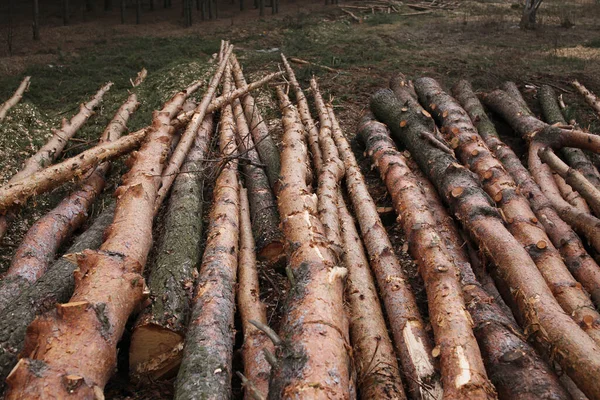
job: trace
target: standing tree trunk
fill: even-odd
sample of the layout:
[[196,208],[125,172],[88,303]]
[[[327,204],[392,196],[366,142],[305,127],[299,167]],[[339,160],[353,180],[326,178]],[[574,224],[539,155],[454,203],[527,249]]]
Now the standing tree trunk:
[[21,83],[11,98],[6,101],[0,105],[0,122],[2,122],[6,115],[8,111],[18,103],[22,99],[24,92],[28,90],[30,83],[31,76],[26,76]]
[[526,0],[525,3],[521,19],[520,24],[521,29],[526,29],[530,30],[536,28],[536,21],[537,11],[541,4],[543,0]]
[[138,26],[141,22],[142,4],[142,0],[136,0],[136,24],[138,24]]
[[265,0],[258,0],[259,10],[259,16],[264,16]]
[[121,24],[125,24],[126,5],[126,0],[121,0],[120,12],[121,20]]
[[62,4],[62,13],[63,25],[65,25],[65,26],[69,24],[70,13],[69,6],[69,0],[61,0]]
[[104,0],[104,10],[107,11],[111,11],[112,9],[112,0]]
[[33,39],[36,40],[40,40],[39,23],[39,1],[37,0],[33,0],[33,25],[32,23],[33,31]]

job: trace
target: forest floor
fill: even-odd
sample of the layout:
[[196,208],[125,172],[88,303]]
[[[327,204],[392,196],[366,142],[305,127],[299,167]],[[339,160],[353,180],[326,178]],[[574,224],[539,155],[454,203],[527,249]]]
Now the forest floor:
[[[358,24],[334,6],[325,6],[321,3],[281,0],[280,15],[259,17],[256,9],[239,12],[236,5],[224,4],[218,20],[200,22],[197,13],[192,28],[183,28],[179,2],[174,1],[173,10],[144,11],[141,25],[133,25],[133,10],[128,10],[128,25],[119,24],[118,10],[105,15],[99,9],[92,15],[72,19],[70,26],[60,26],[58,14],[42,20],[41,42],[33,42],[28,21],[18,23],[14,31],[12,56],[0,48],[0,100],[10,97],[24,75],[32,75],[31,88],[0,127],[0,184],[17,171],[22,161],[46,140],[62,118],[68,118],[106,81],[116,82],[97,113],[78,134],[65,153],[67,158],[94,144],[105,126],[128,93],[129,82],[143,66],[150,72],[147,81],[137,90],[142,104],[130,122],[129,129],[133,131],[148,124],[152,112],[177,90],[193,80],[207,75],[210,56],[218,51],[221,38],[230,40],[251,81],[264,73],[279,70],[279,52],[337,69],[334,73],[317,66],[295,66],[299,80],[306,85],[311,74],[317,75],[323,92],[332,96],[343,127],[351,138],[361,113],[367,106],[370,94],[386,84],[394,72],[401,72],[412,78],[431,75],[447,87],[462,78],[470,80],[475,88],[485,90],[494,88],[506,80],[514,80],[522,89],[548,83],[558,88],[568,105],[567,114],[584,126],[600,132],[600,122],[568,85],[575,77],[596,93],[600,93],[600,4],[592,0],[571,1],[547,0],[539,11],[539,30],[519,30],[520,5],[505,1],[462,1],[455,9],[435,11],[426,15],[374,14]],[[34,221],[54,206],[71,189],[68,185],[38,198],[24,209],[0,247],[0,273],[6,269],[21,238]],[[107,388],[107,398],[169,398],[173,387],[168,383],[138,387],[127,381],[126,336],[120,351],[119,373]],[[284,275],[263,271],[264,292],[276,325],[277,306],[283,294]],[[393,224],[394,218],[391,214],[387,220],[390,233],[423,305],[424,301],[422,284],[404,250],[402,233]],[[354,145],[375,200],[380,206],[389,206],[389,200],[376,172],[372,172],[358,145]],[[280,134],[279,113],[269,88],[260,90],[258,96],[274,135]],[[104,206],[126,169],[120,161],[111,172],[111,183],[94,208],[94,216]],[[533,99],[534,91],[524,90],[529,101]],[[204,198],[210,202],[210,185]]]

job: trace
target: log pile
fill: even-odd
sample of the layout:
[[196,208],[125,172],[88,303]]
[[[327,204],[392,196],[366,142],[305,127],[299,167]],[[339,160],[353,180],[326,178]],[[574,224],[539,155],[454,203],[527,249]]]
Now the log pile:
[[[600,266],[600,174],[587,155],[600,152],[600,138],[566,123],[551,87],[541,87],[537,95],[544,115],[538,117],[513,83],[477,96],[468,82],[460,81],[448,92],[436,80],[424,77],[411,82],[398,73],[386,88],[374,93],[353,139],[364,154],[356,154],[332,103],[326,101],[316,78],[300,83],[286,57],[281,55],[286,79],[273,85],[271,100],[280,113],[276,118],[283,133],[278,144],[251,90],[283,75],[281,71],[249,85],[231,44],[223,41],[210,83],[193,82],[155,111],[150,126],[118,139],[138,102],[133,93],[104,132],[102,143],[64,162],[46,166],[0,187],[0,210],[5,216],[39,193],[76,177],[82,187],[31,228],[0,285],[0,375],[7,399],[104,398],[105,387],[116,372],[137,384],[171,382],[177,399],[355,399],[600,399]],[[63,243],[82,224],[109,171],[106,161],[130,152],[129,169],[115,193],[116,203],[106,208],[58,261],[54,260]],[[526,165],[498,134],[491,117],[506,120],[528,149]],[[369,162],[380,177],[378,184],[388,192],[390,202],[378,207],[363,174]],[[266,285],[279,292],[280,307],[265,301]],[[382,221],[379,211],[397,214],[396,224]],[[387,229],[396,226],[405,239],[404,247]],[[188,99],[196,90],[203,95],[198,105]],[[415,277],[404,258],[410,257],[416,265]],[[431,2],[429,8],[448,8],[447,3]]]

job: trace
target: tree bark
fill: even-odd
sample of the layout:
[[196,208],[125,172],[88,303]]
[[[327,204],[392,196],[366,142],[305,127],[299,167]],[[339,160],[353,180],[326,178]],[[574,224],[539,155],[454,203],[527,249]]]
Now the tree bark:
[[442,389],[431,352],[433,348],[418,310],[414,296],[377,211],[377,207],[370,195],[355,157],[334,115],[332,119],[334,139],[346,168],[346,184],[361,230],[364,243],[390,325],[394,344],[409,390],[408,396],[412,398],[433,399],[442,399]]
[[63,25],[67,26],[68,25],[69,25],[70,14],[69,5],[69,0],[61,0],[62,4],[62,13]]
[[[238,263],[239,229],[239,193],[237,152],[232,108],[228,105],[222,111],[219,132],[219,145],[223,164],[215,185],[213,200],[213,208],[210,213],[207,239],[192,306],[191,320],[186,334],[182,361],[175,385],[175,399],[229,399],[231,390],[232,364],[234,339],[235,289]],[[229,65],[227,65],[224,78],[223,93],[229,93],[231,89]]]
[[258,0],[259,8],[259,16],[264,16],[264,11],[265,3],[264,5],[265,0]]
[[517,186],[512,178],[490,151],[479,135],[465,110],[431,78],[421,78],[415,81],[415,88],[421,102],[442,127],[442,131],[461,162],[477,175],[482,187],[501,211],[508,230],[528,253],[536,265],[554,296],[565,312],[573,318],[596,343],[600,344],[600,317],[588,296],[569,272],[559,253],[553,245],[530,207],[526,198],[517,191]]
[[[5,379],[17,362],[18,357],[23,347],[27,328],[35,317],[51,310],[59,303],[67,301],[73,293],[75,279],[73,273],[77,266],[74,262],[70,261],[71,257],[67,256],[59,259],[54,262],[46,274],[26,289],[5,308],[0,311],[0,391],[3,391]],[[109,204],[95,220],[91,226],[77,238],[65,254],[69,255],[79,253],[87,249],[96,249],[101,245],[104,232],[112,221],[114,214],[114,206]]]
[[[396,139],[402,142],[411,153],[419,166],[429,177],[454,213],[488,254],[497,267],[496,278],[511,295],[516,307],[514,311],[526,325],[526,334],[531,335],[552,354],[589,398],[600,398],[600,388],[593,377],[600,373],[600,352],[594,341],[568,316],[562,311],[528,253],[505,228],[503,219],[472,173],[458,163],[451,154],[433,145],[423,136],[422,131],[433,135],[434,123],[429,116],[408,93],[399,100],[390,90],[380,90],[371,98],[371,107],[378,118],[387,123]],[[578,368],[583,363],[585,369]]]
[[4,119],[6,115],[10,108],[14,107],[22,99],[24,92],[28,90],[30,83],[31,76],[26,76],[21,83],[11,98],[6,101],[0,105],[0,123]]
[[[33,34],[33,39],[37,41],[41,40],[40,39],[39,24],[39,4],[38,0],[33,0],[33,20],[32,24]],[[1,115],[0,116],[0,121],[3,119]]]
[[588,90],[585,86],[576,80],[571,83],[584,98],[588,105],[594,109],[596,113],[600,116],[600,101],[596,95],[592,92]]
[[590,213],[591,211],[586,201],[580,194],[580,193],[573,189],[572,186],[567,183],[564,178],[555,171],[552,171],[552,177],[556,185],[556,188],[565,201],[566,201],[581,212],[586,213]]
[[553,243],[559,250],[569,270],[590,294],[596,306],[600,308],[600,268],[593,259],[586,251],[583,244],[577,235],[566,222],[561,219],[531,175],[511,148],[501,141],[496,131],[468,82],[462,80],[453,89],[453,93],[467,112],[474,123],[480,135],[514,179],[523,195],[528,199],[537,218],[542,224]]
[[[269,390],[269,378],[271,368],[265,357],[263,349],[274,352],[274,346],[266,334],[253,325],[250,321],[256,321],[267,326],[267,319],[266,308],[260,299],[260,290],[256,263],[255,250],[250,215],[250,207],[246,189],[240,187],[240,247],[238,267],[239,271],[239,279],[237,293],[237,302],[241,317],[244,340],[242,347],[242,354],[244,366],[244,375],[253,385],[261,396],[266,397]],[[254,398],[246,386],[244,399],[250,400]]]
[[112,0],[104,0],[104,11],[111,11],[112,9]]
[[392,199],[393,205],[408,241],[410,253],[419,266],[419,272],[425,282],[430,318],[436,341],[434,351],[440,355],[441,373],[445,398],[491,399],[496,398],[494,386],[488,381],[486,372],[472,328],[472,321],[467,313],[459,278],[459,272],[453,258],[436,228],[437,223],[429,209],[429,205],[415,177],[409,169],[403,156],[395,150],[384,125],[373,120],[371,115],[367,114],[362,120],[358,129],[358,137],[365,144],[366,150],[377,167]]
[[146,379],[153,381],[174,376],[180,364],[186,327],[190,315],[191,307],[190,302],[197,273],[197,265],[201,257],[200,248],[202,233],[202,215],[205,160],[207,156],[213,129],[213,115],[209,114],[205,118],[197,133],[194,144],[188,155],[174,184],[162,226],[163,233],[158,243],[155,257],[149,276],[149,287],[153,303],[143,311],[134,326],[131,338],[129,363],[131,374],[138,380]]
[[59,305],[56,311],[39,318],[30,326],[25,346],[25,354],[29,354],[31,358],[23,359],[7,378],[10,388],[6,398],[41,397],[52,395],[63,398],[74,395],[83,398],[101,397],[104,386],[114,371],[117,356],[116,345],[124,330],[128,317],[141,303],[145,296],[143,270],[152,242],[152,227],[154,203],[160,181],[160,174],[173,130],[170,123],[189,95],[199,88],[200,83],[196,82],[184,91],[177,94],[165,104],[163,110],[154,114],[153,128],[141,149],[134,157],[132,167],[123,179],[123,184],[116,190],[117,202],[114,221],[107,233],[106,239],[98,251],[85,251],[77,256],[79,271],[76,275],[75,293],[67,303]]
[[241,165],[245,182],[247,187],[251,213],[252,229],[258,257],[273,265],[285,257],[283,246],[283,235],[279,227],[280,220],[277,208],[277,200],[270,188],[269,181],[264,171],[260,166],[261,161],[251,136],[242,105],[239,100],[234,100],[233,105],[234,118],[237,128],[236,137],[242,160]]
[[[277,194],[280,166],[280,159],[279,150],[275,142],[269,133],[269,130],[264,120],[260,109],[252,95],[249,93],[241,97],[241,101],[244,108],[246,119],[249,123],[253,140],[261,160],[265,167],[265,171],[269,180],[273,192]],[[232,66],[232,70],[237,88],[247,87],[247,83],[244,77],[242,69],[235,56],[233,54],[230,59]]]
[[142,4],[142,0],[135,0],[136,2],[136,23],[138,26],[141,22]]
[[351,389],[350,384],[351,363],[348,352],[348,324],[343,303],[343,280],[347,270],[337,265],[335,255],[324,234],[324,229],[317,215],[317,200],[307,185],[308,157],[304,140],[304,130],[296,110],[280,87],[276,87],[283,117],[282,121],[284,130],[281,158],[281,189],[278,195],[278,205],[282,220],[282,229],[286,238],[289,265],[294,279],[294,287],[288,294],[283,315],[281,335],[284,343],[278,350],[278,364],[272,368],[269,399],[301,397],[314,399],[337,398],[349,398]]
[[521,19],[520,24],[521,29],[531,30],[536,28],[536,21],[537,11],[541,4],[543,0],[526,0],[525,3]]
[[126,0],[121,0],[120,14],[121,18],[121,24],[125,24],[126,5]]

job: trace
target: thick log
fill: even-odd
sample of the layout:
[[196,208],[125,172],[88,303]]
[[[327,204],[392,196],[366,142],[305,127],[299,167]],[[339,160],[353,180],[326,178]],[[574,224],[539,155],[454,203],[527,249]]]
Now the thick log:
[[152,304],[144,310],[138,319],[132,332],[129,357],[130,373],[137,379],[146,379],[153,380],[168,378],[175,374],[180,363],[186,326],[189,319],[191,309],[190,302],[197,273],[197,266],[201,256],[200,248],[202,233],[202,214],[205,161],[211,140],[213,127],[213,115],[209,114],[205,118],[197,133],[194,144],[188,155],[174,184],[163,222],[162,235],[158,242],[156,253],[150,272],[148,283],[152,300]]
[[143,270],[152,242],[152,227],[154,203],[160,180],[160,175],[173,131],[170,121],[177,113],[187,97],[200,87],[200,83],[196,82],[167,102],[161,111],[154,114],[153,127],[140,151],[133,156],[134,162],[116,192],[117,202],[113,223],[107,232],[106,239],[98,251],[85,251],[77,255],[79,270],[76,275],[75,291],[68,303],[60,304],[55,312],[45,314],[30,325],[24,351],[31,358],[23,359],[7,378],[10,388],[7,394],[7,399],[49,397],[47,396],[90,398],[103,396],[103,388],[114,371],[117,357],[116,345],[124,330],[126,322],[133,311],[140,306],[146,295]]
[[569,270],[590,294],[596,306],[600,307],[600,268],[593,259],[586,251],[579,237],[566,222],[561,219],[531,175],[511,148],[501,141],[494,126],[488,117],[468,82],[462,80],[453,89],[453,93],[469,115],[482,138],[511,175],[517,184],[519,189],[528,200],[539,221],[540,221],[555,247],[558,248]]
[[236,136],[242,160],[241,165],[247,189],[250,204],[252,227],[258,257],[273,265],[285,257],[283,246],[283,235],[279,227],[280,220],[277,208],[277,201],[273,193],[265,170],[260,166],[261,160],[250,132],[243,108],[239,100],[234,100],[233,105],[234,118],[237,127]]
[[[390,90],[380,90],[371,98],[371,107],[377,117],[389,126],[394,137],[405,145],[419,166],[429,177],[452,211],[491,258],[496,266],[496,278],[510,293],[515,305],[515,311],[527,328],[525,332],[546,347],[569,375],[590,398],[600,399],[600,388],[593,377],[600,373],[600,352],[594,341],[568,316],[563,312],[528,253],[505,228],[503,219],[473,174],[459,163],[451,154],[431,144],[423,133],[434,135],[434,123],[429,114],[408,94],[399,99]],[[583,362],[585,369],[578,368]]]
[[377,208],[369,192],[353,152],[334,115],[332,114],[333,136],[346,169],[346,184],[361,231],[365,246],[390,326],[394,345],[409,389],[408,396],[412,398],[433,399],[441,399],[443,394],[441,384],[435,368],[435,363],[431,353],[433,348],[418,309],[415,298],[378,213]]
[[[55,308],[57,303],[62,303],[68,300],[73,293],[75,281],[73,272],[77,269],[77,264],[71,261],[71,256],[61,258],[54,262],[47,272],[38,280],[26,289],[5,308],[0,313],[0,392],[4,389],[5,379],[17,362],[18,357],[23,347],[27,328],[34,318]],[[76,238],[72,246],[68,248],[66,254],[76,254],[88,249],[96,249],[102,244],[103,234],[114,218],[114,203],[105,208],[88,229]]]
[[[261,111],[254,98],[250,93],[241,97],[241,101],[243,106],[245,115],[250,127],[252,138],[261,161],[265,166],[265,172],[269,180],[272,190],[277,194],[280,166],[280,157],[278,148],[274,140],[270,134],[267,125],[263,119]],[[232,66],[232,70],[237,88],[241,88],[247,85],[242,69],[235,55],[231,55],[230,59]]]
[[585,86],[576,80],[571,83],[584,98],[588,105],[594,109],[600,117],[600,101],[596,95],[592,92],[588,90]]
[[530,207],[526,198],[517,191],[517,185],[498,159],[496,159],[479,135],[466,111],[431,78],[420,78],[414,82],[420,101],[439,123],[442,127],[442,131],[461,162],[477,175],[482,187],[502,212],[508,230],[528,253],[538,268],[559,304],[596,342],[600,344],[600,316],[586,293],[569,272],[559,253],[553,245]]
[[[269,388],[270,366],[265,357],[264,348],[274,354],[274,347],[268,336],[254,325],[251,321],[267,325],[266,307],[260,299],[260,291],[253,236],[251,224],[250,209],[247,190],[240,185],[240,245],[238,267],[239,276],[237,292],[237,302],[241,317],[244,340],[242,347],[242,354],[244,366],[244,375],[249,380],[260,395],[266,398]],[[255,398],[246,386],[244,399],[250,400]]]
[[563,198],[563,199],[583,213],[590,213],[591,211],[589,206],[585,199],[565,181],[565,179],[559,174],[556,171],[552,170],[552,177],[554,180],[557,189]]
[[22,99],[24,92],[28,90],[30,83],[31,76],[26,76],[21,83],[11,98],[6,101],[0,105],[0,123],[4,119],[8,111],[18,103]]
[[[223,164],[215,185],[213,196],[213,207],[210,213],[206,244],[192,303],[192,315],[185,337],[182,360],[175,385],[175,399],[229,399],[231,395],[232,363],[234,339],[235,289],[238,260],[239,232],[239,195],[237,151],[232,108],[228,105],[222,110],[219,131],[219,146]],[[229,65],[224,72],[223,93],[229,93],[231,89]]]
[[277,92],[283,117],[282,121],[284,130],[281,157],[281,186],[278,195],[278,205],[282,221],[282,229],[285,235],[289,266],[293,276],[294,286],[286,299],[280,333],[284,343],[277,351],[278,363],[272,369],[269,392],[269,399],[304,397],[313,399],[349,398],[351,390],[350,383],[351,364],[348,349],[348,325],[343,302],[343,280],[348,270],[337,264],[335,255],[324,234],[324,229],[317,215],[317,199],[307,185],[308,157],[304,129],[296,110],[279,86]]
[[358,137],[364,144],[367,152],[377,167],[390,195],[400,223],[408,241],[410,254],[416,261],[426,289],[430,319],[434,332],[436,344],[434,351],[440,356],[441,374],[445,398],[491,399],[496,398],[494,387],[488,379],[479,348],[472,329],[472,321],[467,312],[459,278],[459,271],[441,236],[437,231],[437,222],[430,211],[427,200],[415,177],[409,169],[403,156],[395,149],[384,125],[372,119],[372,115],[366,114],[358,127]]
[[501,85],[501,89],[510,95],[519,105],[522,111],[526,114],[530,116],[534,116],[534,115],[518,87],[514,82],[510,81],[506,81]]

